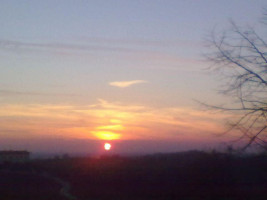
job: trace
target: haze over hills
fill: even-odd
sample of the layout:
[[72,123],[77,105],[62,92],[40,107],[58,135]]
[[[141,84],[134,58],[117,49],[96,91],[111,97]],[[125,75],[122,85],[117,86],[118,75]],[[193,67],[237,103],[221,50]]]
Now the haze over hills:
[[[11,143],[8,139],[7,141],[3,140],[0,141],[0,145],[2,150],[26,150],[30,151],[32,156],[35,157],[35,155],[60,155],[67,154],[71,156],[74,155],[100,155],[106,153],[104,149],[104,145],[105,141],[93,140],[79,140],[75,139],[71,140],[57,139],[49,139],[45,140],[37,140],[28,142],[24,140],[12,140],[12,144],[13,145],[5,145]],[[134,140],[124,141],[110,141],[112,148],[108,154],[115,155],[141,155],[157,153],[178,152],[191,150],[196,149],[200,149],[206,151],[210,151],[214,149],[221,150],[223,151],[227,149],[228,144],[227,142],[217,141],[217,143],[208,141],[204,143],[199,143],[199,141],[193,141],[191,140],[186,142],[184,141],[167,141],[149,140],[145,141],[141,140],[134,141]]]

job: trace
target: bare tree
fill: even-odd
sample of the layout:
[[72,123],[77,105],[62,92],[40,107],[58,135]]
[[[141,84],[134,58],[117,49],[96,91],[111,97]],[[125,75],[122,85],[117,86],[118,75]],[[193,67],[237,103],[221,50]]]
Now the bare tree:
[[[229,106],[213,106],[204,104],[210,108],[216,109],[229,112],[234,112],[238,116],[237,120],[231,121],[231,127],[228,132],[231,131],[238,131],[241,133],[239,140],[246,140],[245,146],[243,147],[244,151],[254,143],[267,150],[267,34],[266,29],[262,37],[256,32],[254,28],[248,27],[244,28],[240,27],[233,22],[230,22],[231,27],[228,31],[217,33],[213,32],[208,42],[212,53],[206,56],[212,64],[212,69],[214,69],[222,75],[225,84],[220,92],[225,95],[233,97],[233,103]],[[261,23],[261,27],[266,28],[267,26],[266,12],[263,19],[265,20]]]

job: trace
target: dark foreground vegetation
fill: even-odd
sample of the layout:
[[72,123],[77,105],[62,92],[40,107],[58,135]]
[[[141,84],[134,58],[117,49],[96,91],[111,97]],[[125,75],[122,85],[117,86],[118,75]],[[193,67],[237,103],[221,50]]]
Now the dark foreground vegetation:
[[262,200],[267,199],[267,154],[239,156],[221,153],[207,153],[195,151],[190,152],[167,154],[160,154],[136,157],[105,156],[98,158],[72,158],[37,160],[22,164],[16,164],[6,163],[0,165],[0,200],[18,200],[23,199],[32,200],[40,200],[44,199],[51,200],[75,199],[84,200],[123,200],[170,199],[189,200],[200,199],[207,200],[211,199],[222,200]]

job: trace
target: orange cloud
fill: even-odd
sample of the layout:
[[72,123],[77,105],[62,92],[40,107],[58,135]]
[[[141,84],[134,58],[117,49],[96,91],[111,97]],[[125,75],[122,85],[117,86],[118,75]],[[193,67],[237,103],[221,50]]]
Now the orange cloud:
[[204,139],[211,136],[212,134],[222,132],[221,122],[224,118],[229,117],[222,113],[217,114],[195,110],[191,108],[181,107],[158,108],[147,106],[132,105],[119,103],[114,103],[103,100],[99,100],[96,104],[84,106],[78,105],[44,105],[38,104],[4,105],[0,105],[0,115],[1,119],[0,124],[1,129],[0,133],[0,137],[7,136],[11,131],[15,137],[21,131],[20,137],[46,137],[83,138],[92,139],[96,138],[105,140],[116,139],[174,139],[195,138]]
[[120,134],[112,132],[113,131],[92,131],[93,134],[98,138],[102,140],[116,140],[121,138]]

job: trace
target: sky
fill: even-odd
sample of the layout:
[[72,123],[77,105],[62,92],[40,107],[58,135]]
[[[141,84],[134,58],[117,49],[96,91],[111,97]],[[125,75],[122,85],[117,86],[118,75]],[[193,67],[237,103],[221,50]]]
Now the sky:
[[36,152],[80,152],[84,153],[101,152],[101,146],[106,140],[114,144],[114,152],[136,152],[147,153],[211,148],[228,139],[233,139],[228,134],[227,138],[217,136],[225,130],[224,121],[230,117],[228,113],[208,112],[195,101],[207,102],[211,104],[219,104],[229,100],[225,97],[219,96],[216,91],[220,85],[220,79],[206,70],[210,65],[202,56],[209,51],[205,42],[212,30],[228,29],[230,19],[243,26],[249,25],[257,28],[257,23],[261,18],[263,10],[267,5],[264,0],[204,0],[200,1],[164,0],[67,0],[47,1],[2,0],[0,7],[0,150],[17,149],[24,149]]

